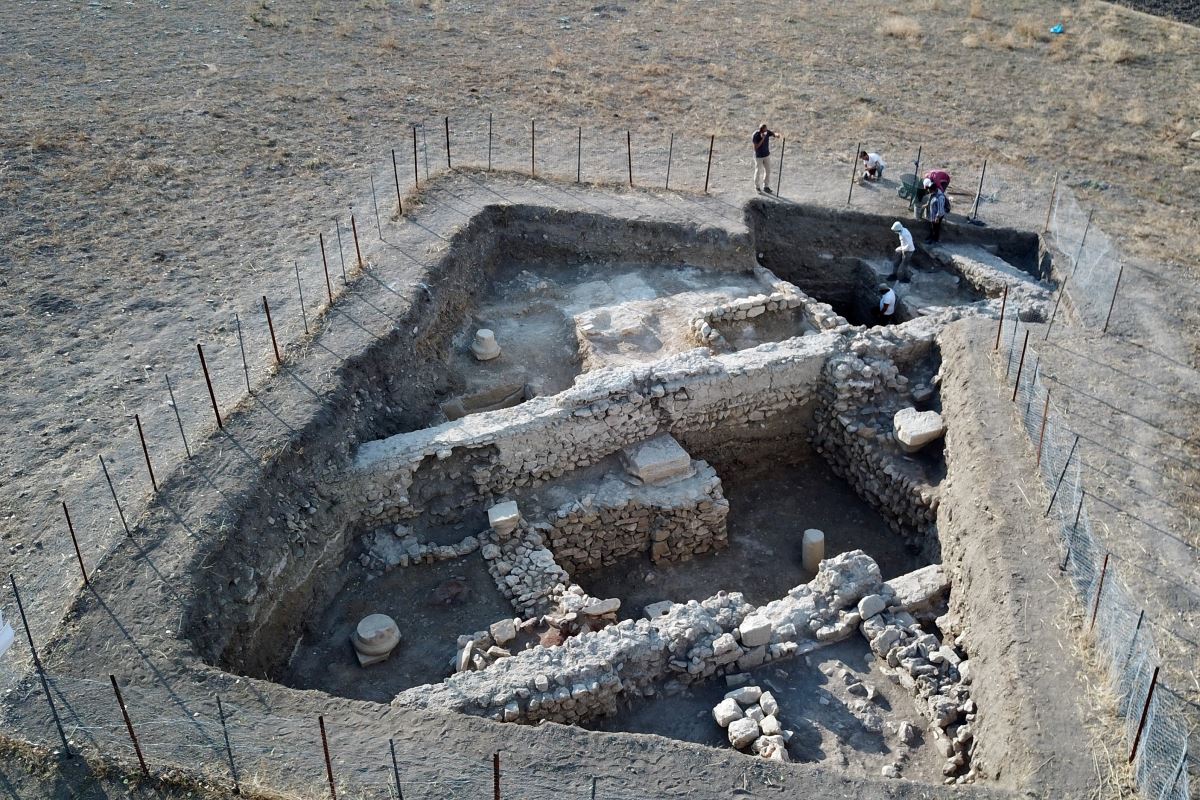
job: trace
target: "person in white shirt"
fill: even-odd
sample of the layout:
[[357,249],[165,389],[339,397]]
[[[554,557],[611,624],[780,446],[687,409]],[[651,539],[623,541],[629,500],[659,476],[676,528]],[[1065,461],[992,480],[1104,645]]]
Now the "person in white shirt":
[[880,284],[878,287],[880,294],[878,313],[883,324],[892,324],[895,320],[895,313],[897,301],[896,295],[893,289],[886,284]]
[[863,169],[862,180],[867,180],[878,181],[882,179],[883,173],[886,166],[879,154],[875,153],[870,153],[864,150],[859,152],[859,157],[863,162]]
[[895,251],[899,257],[894,271],[888,276],[888,280],[898,280],[903,283],[908,283],[911,279],[911,261],[912,255],[915,251],[915,245],[911,233],[899,221],[895,221],[890,229],[899,236],[899,245]]

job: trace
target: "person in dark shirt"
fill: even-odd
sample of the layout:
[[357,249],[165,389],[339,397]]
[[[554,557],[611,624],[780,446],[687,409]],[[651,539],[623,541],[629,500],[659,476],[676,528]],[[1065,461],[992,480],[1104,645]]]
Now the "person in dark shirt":
[[770,158],[769,139],[778,135],[769,129],[764,123],[752,136],[755,164],[754,183],[757,191],[768,194],[773,193],[770,187]]
[[940,186],[935,185],[932,189],[932,193],[927,204],[927,216],[930,226],[929,236],[925,241],[926,245],[940,242],[942,224],[947,212],[947,197]]

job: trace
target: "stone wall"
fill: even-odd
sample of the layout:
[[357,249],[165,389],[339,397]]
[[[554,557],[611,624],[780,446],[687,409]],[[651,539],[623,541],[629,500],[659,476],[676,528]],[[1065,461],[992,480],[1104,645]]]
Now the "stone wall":
[[[549,545],[561,565],[571,574],[610,565],[627,556],[646,553],[654,561],[685,560],[695,555],[723,548],[727,543],[726,519],[730,505],[723,495],[721,482],[714,469],[703,461],[692,461],[694,475],[666,486],[632,486],[616,474],[606,475],[585,494],[560,505],[545,515]],[[558,486],[538,499],[544,503],[564,494]]]
[[393,523],[429,511],[437,512],[439,521],[452,521],[467,508],[487,505],[516,487],[532,487],[595,463],[619,449],[665,431],[678,435],[694,431],[738,429],[812,404],[825,360],[844,343],[834,336],[812,336],[716,356],[701,350],[689,351],[645,367],[601,370],[580,376],[572,388],[552,397],[538,397],[516,408],[478,414],[437,426],[362,445],[337,492],[347,515],[361,518],[367,524]]
[[909,536],[930,560],[938,560],[936,525],[939,492],[930,479],[926,466],[904,455],[893,441],[892,416],[895,410],[914,404],[914,388],[897,365],[910,365],[932,353],[938,326],[929,318],[919,318],[897,328],[884,328],[860,333],[851,341],[850,352],[836,355],[825,366],[825,377],[814,413],[813,447],[824,456],[834,473],[846,480],[860,496],[872,504],[896,532]]
[[745,671],[772,661],[804,653],[854,634],[862,618],[856,606],[862,598],[882,590],[883,584],[876,562],[860,551],[852,551],[824,561],[814,581],[791,590],[787,596],[757,609],[737,593],[720,593],[701,602],[675,604],[654,619],[626,620],[598,631],[582,633],[555,647],[538,646],[499,660],[484,670],[458,673],[440,684],[415,687],[398,695],[393,705],[455,711],[504,721],[532,723],[543,720],[571,723],[614,712],[620,695],[652,696],[667,680],[686,684],[721,675]]

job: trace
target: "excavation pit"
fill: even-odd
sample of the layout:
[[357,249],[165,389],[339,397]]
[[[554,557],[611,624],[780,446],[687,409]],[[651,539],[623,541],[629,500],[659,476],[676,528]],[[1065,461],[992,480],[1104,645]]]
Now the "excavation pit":
[[[846,760],[851,774],[878,774],[898,745],[886,736],[848,727],[849,696],[835,702],[821,667],[833,652],[860,673],[888,668],[889,647],[937,650],[949,581],[925,570],[940,560],[937,520],[945,463],[939,438],[910,454],[898,446],[892,419],[903,409],[940,411],[938,331],[958,315],[994,312],[999,292],[985,279],[1004,270],[971,250],[958,250],[901,290],[901,326],[875,327],[879,252],[854,240],[839,258],[782,259],[782,247],[750,212],[748,231],[720,231],[523,207],[488,207],[452,241],[410,327],[417,342],[382,341],[348,368],[353,412],[332,418],[266,476],[238,531],[212,558],[215,603],[190,620],[196,650],[220,669],[347,698],[531,724],[546,720],[665,735],[727,747],[722,735],[675,719],[720,697],[730,676],[776,684],[795,731],[789,752],[796,761]],[[390,615],[400,626],[402,642],[383,663],[359,668],[348,637],[355,623],[370,612]],[[664,436],[677,442],[688,467],[660,484],[621,454]],[[950,646],[933,670],[960,726],[967,690],[953,663],[968,655]],[[808,527],[825,531],[827,564],[815,575],[800,566],[800,537]],[[913,617],[883,581],[911,579],[934,600]],[[876,705],[888,714],[933,714],[902,685]],[[513,531],[488,528],[489,508],[515,501],[522,520]],[[907,775],[933,780],[937,761],[909,742]],[[478,329],[494,331],[500,357],[481,361],[470,347]],[[1025,278],[1022,308],[1044,302],[1045,288]],[[319,479],[307,485],[301,464],[321,464]],[[895,640],[865,663],[881,632]],[[651,621],[644,608],[664,602]]]

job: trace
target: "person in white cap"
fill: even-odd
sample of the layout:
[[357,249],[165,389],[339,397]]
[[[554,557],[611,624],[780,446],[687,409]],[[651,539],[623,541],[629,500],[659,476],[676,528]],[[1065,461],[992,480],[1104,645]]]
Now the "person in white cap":
[[878,310],[878,314],[881,321],[885,325],[894,323],[897,300],[896,294],[892,288],[886,284],[879,284],[878,288],[880,295]]
[[915,245],[911,234],[908,229],[903,226],[900,221],[895,221],[891,227],[892,231],[898,234],[899,244],[895,251],[899,257],[894,271],[888,276],[888,280],[898,280],[903,283],[908,283],[911,279],[911,261],[912,255],[915,251]]

